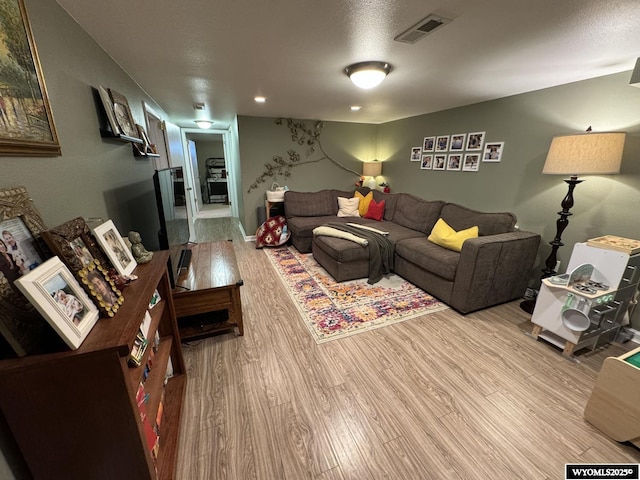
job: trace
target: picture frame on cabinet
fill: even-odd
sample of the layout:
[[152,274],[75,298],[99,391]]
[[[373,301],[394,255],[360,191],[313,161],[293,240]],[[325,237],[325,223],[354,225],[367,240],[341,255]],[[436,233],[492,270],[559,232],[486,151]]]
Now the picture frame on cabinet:
[[99,261],[95,260],[77,273],[87,292],[97,306],[101,313],[112,318],[124,302],[124,298],[114,281],[110,278],[106,269],[101,265]]
[[421,165],[421,169],[430,170],[432,167],[433,159],[433,155],[423,155],[422,158]]
[[424,137],[422,150],[424,151],[422,152],[434,152],[435,150],[435,137],[433,136],[431,137]]
[[484,142],[485,132],[473,132],[468,134],[467,140],[466,151],[482,151],[482,147]]
[[456,135],[451,135],[450,146],[450,151],[460,151],[464,150],[465,146],[465,144],[466,134],[454,134]]
[[445,152],[449,150],[449,135],[444,135],[442,136],[438,136],[436,139],[435,151],[438,152]]
[[[22,293],[14,282],[23,274],[13,267],[14,263],[3,254],[9,252],[0,252],[0,319],[0,332],[15,355],[21,357],[35,352],[40,346],[43,336],[48,328],[46,323],[31,303]],[[42,219],[31,197],[25,187],[21,186],[0,190],[0,225],[5,225],[1,228],[22,236],[30,242],[32,237],[35,242],[34,248],[41,251],[41,257],[46,257],[45,251],[39,247],[40,235],[46,228]],[[27,229],[30,234],[22,233],[18,234],[12,226],[14,221],[17,226],[17,230]],[[1,349],[1,354],[6,354],[6,347]]]
[[411,150],[411,155],[410,160],[413,162],[418,162],[421,160],[422,148],[423,147],[412,147]]
[[71,349],[78,349],[98,320],[98,310],[70,271],[58,257],[53,257],[35,269],[16,280],[17,286]]
[[41,234],[43,239],[51,251],[53,255],[58,256],[67,266],[75,274],[96,260],[105,267],[110,267],[107,258],[101,250],[96,239],[82,217],[77,217],[67,222],[52,229],[44,230]]
[[501,160],[505,142],[487,142],[484,147],[484,152],[482,158],[482,162],[500,162]]
[[98,243],[116,270],[120,275],[127,276],[131,274],[136,267],[137,263],[125,243],[121,235],[111,219],[95,227],[93,230],[94,235]]
[[466,153],[464,159],[463,165],[462,167],[462,171],[478,171],[479,167],[480,159],[481,155],[477,153]]
[[5,48],[15,53],[10,56],[5,49],[1,55],[4,71],[19,72],[14,75],[4,75],[2,92],[0,94],[0,156],[61,156],[61,150],[39,58],[27,13],[23,0],[4,0],[3,5],[4,21],[0,23],[0,37],[4,38]]
[[432,170],[438,170],[442,171],[446,169],[446,160],[447,156],[443,154],[436,154],[434,156]]
[[462,155],[460,154],[449,154],[448,157],[447,166],[447,170],[461,170],[462,162]]

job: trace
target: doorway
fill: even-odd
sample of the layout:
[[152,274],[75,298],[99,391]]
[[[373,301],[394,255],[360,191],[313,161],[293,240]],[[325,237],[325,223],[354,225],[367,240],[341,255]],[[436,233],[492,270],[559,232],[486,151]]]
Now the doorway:
[[227,139],[229,132],[222,130],[203,131],[199,129],[192,129],[182,128],[183,140],[188,157],[185,162],[188,176],[193,189],[190,198],[195,219],[233,217],[237,216],[237,206],[233,200],[236,196],[235,194],[234,171],[232,158],[233,152],[228,149]]

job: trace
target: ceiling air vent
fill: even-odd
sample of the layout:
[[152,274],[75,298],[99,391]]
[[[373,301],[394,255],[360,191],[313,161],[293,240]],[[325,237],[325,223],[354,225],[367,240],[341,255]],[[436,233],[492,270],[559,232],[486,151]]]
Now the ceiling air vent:
[[451,19],[431,14],[401,34],[394,38],[395,41],[412,44],[446,24],[452,21]]

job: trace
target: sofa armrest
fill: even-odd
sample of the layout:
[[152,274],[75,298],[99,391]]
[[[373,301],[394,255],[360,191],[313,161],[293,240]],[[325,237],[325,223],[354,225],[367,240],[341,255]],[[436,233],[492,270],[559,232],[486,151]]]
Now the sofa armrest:
[[450,302],[451,306],[462,313],[466,313],[516,299],[524,294],[537,253],[541,238],[539,234],[523,231],[513,231],[513,232],[484,236],[464,241],[460,256]]

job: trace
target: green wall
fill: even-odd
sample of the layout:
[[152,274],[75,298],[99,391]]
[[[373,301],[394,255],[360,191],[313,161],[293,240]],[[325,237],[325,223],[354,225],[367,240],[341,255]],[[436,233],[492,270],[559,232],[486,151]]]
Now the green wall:
[[56,2],[41,0],[26,0],[26,5],[39,55],[62,151],[62,156],[42,158],[1,157],[3,174],[0,178],[0,189],[23,184],[30,193],[47,226],[54,227],[76,217],[112,219],[123,235],[130,230],[139,230],[149,248],[156,246],[158,225],[152,179],[153,165],[150,160],[133,157],[131,144],[100,137],[98,116],[92,88],[101,85],[114,89],[127,97],[135,122],[144,125],[143,100],[158,112],[163,112],[137,85],[77,24]]
[[[319,148],[309,157],[305,158],[306,147],[293,141],[285,121],[282,125],[277,125],[274,118],[265,118],[238,116],[240,147],[241,177],[241,194],[244,199],[244,217],[243,226],[247,235],[253,235],[258,227],[256,211],[257,207],[264,206],[265,194],[275,180],[269,179],[257,188],[248,192],[249,187],[265,169],[264,165],[276,155],[288,159],[287,151],[293,149],[301,155],[301,162],[319,160],[323,155]],[[375,159],[377,125],[334,122],[324,122],[320,140],[321,145],[328,156],[348,169],[360,174],[362,170],[362,162]],[[316,191],[328,188],[350,190],[360,176],[339,167],[326,159],[316,162],[303,164],[293,168],[289,177],[278,176],[275,181],[281,186],[288,186],[290,190],[301,191]],[[315,121],[309,119],[306,124],[311,127]]]
[[[575,83],[380,125],[378,132],[378,157],[385,161],[383,171],[393,190],[413,193],[429,199],[442,199],[485,211],[511,211],[517,215],[520,228],[541,233],[543,240],[537,265],[531,280],[538,277],[551,248],[548,244],[554,237],[560,204],[567,192],[567,186],[562,180],[566,177],[541,173],[552,136],[584,131],[590,125],[594,131],[628,131],[623,157],[622,174],[606,176],[584,176],[585,181],[576,187],[574,194],[575,204],[562,240],[565,246],[558,251],[558,258],[566,266],[574,244],[601,235],[610,234],[640,239],[637,204],[640,199],[640,89],[629,86],[630,72]],[[420,170],[419,163],[409,161],[411,147],[421,145],[425,136],[464,133],[486,131],[486,141],[505,141],[502,161],[498,163],[481,163],[478,172]]]

